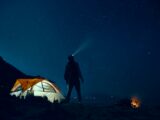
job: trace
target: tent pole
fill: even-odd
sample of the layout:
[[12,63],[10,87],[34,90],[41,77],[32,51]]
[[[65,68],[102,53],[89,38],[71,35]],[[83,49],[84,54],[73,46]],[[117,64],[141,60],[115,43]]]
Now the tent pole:
[[41,83],[43,90],[44,93],[44,89],[42,81]]

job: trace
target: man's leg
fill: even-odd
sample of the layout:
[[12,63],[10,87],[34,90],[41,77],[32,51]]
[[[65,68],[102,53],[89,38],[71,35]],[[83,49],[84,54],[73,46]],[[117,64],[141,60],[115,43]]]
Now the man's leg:
[[71,93],[73,88],[73,84],[70,83],[68,87],[68,92],[66,97],[66,101],[69,102],[70,100]]
[[81,102],[82,98],[81,95],[80,82],[79,80],[78,80],[75,85],[75,86],[77,93],[79,102]]

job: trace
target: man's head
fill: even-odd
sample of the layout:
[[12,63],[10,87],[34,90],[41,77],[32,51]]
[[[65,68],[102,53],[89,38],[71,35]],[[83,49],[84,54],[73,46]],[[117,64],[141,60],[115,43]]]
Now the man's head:
[[74,61],[74,56],[73,55],[69,55],[68,58],[69,61],[72,62]]

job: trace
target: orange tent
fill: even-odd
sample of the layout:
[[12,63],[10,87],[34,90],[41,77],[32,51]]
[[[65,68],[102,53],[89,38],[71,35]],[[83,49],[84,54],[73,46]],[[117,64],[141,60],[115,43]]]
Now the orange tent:
[[23,91],[24,91],[31,87],[37,83],[42,81],[43,80],[39,78],[36,78],[32,79],[17,79],[15,83],[13,89],[12,87],[11,91],[15,91],[19,86],[21,86]]
[[59,102],[64,99],[64,97],[61,93],[58,87],[53,83],[47,80],[42,78],[37,78],[29,79],[23,78],[25,79],[21,78],[23,79],[17,79],[12,89],[11,90],[11,95],[14,95],[21,98],[23,97],[26,98],[29,93],[31,93],[35,96],[47,97],[50,102],[58,101]]

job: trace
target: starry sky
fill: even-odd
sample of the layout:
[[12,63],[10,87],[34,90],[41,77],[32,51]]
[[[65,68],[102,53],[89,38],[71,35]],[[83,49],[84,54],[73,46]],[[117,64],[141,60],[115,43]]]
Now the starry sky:
[[160,101],[160,96],[156,94],[160,89],[160,72],[160,56],[159,52],[160,38],[160,2],[157,0],[75,0],[0,0],[0,55],[7,61],[25,73],[31,75],[40,75],[53,81],[61,88],[63,93],[66,94],[66,85],[63,76],[65,67],[67,60],[67,56],[75,52],[78,48],[82,48],[80,52],[74,58],[79,62],[85,81],[82,87],[83,95],[100,94],[104,94],[114,96],[119,96],[123,97],[135,95],[139,96],[143,101]]

